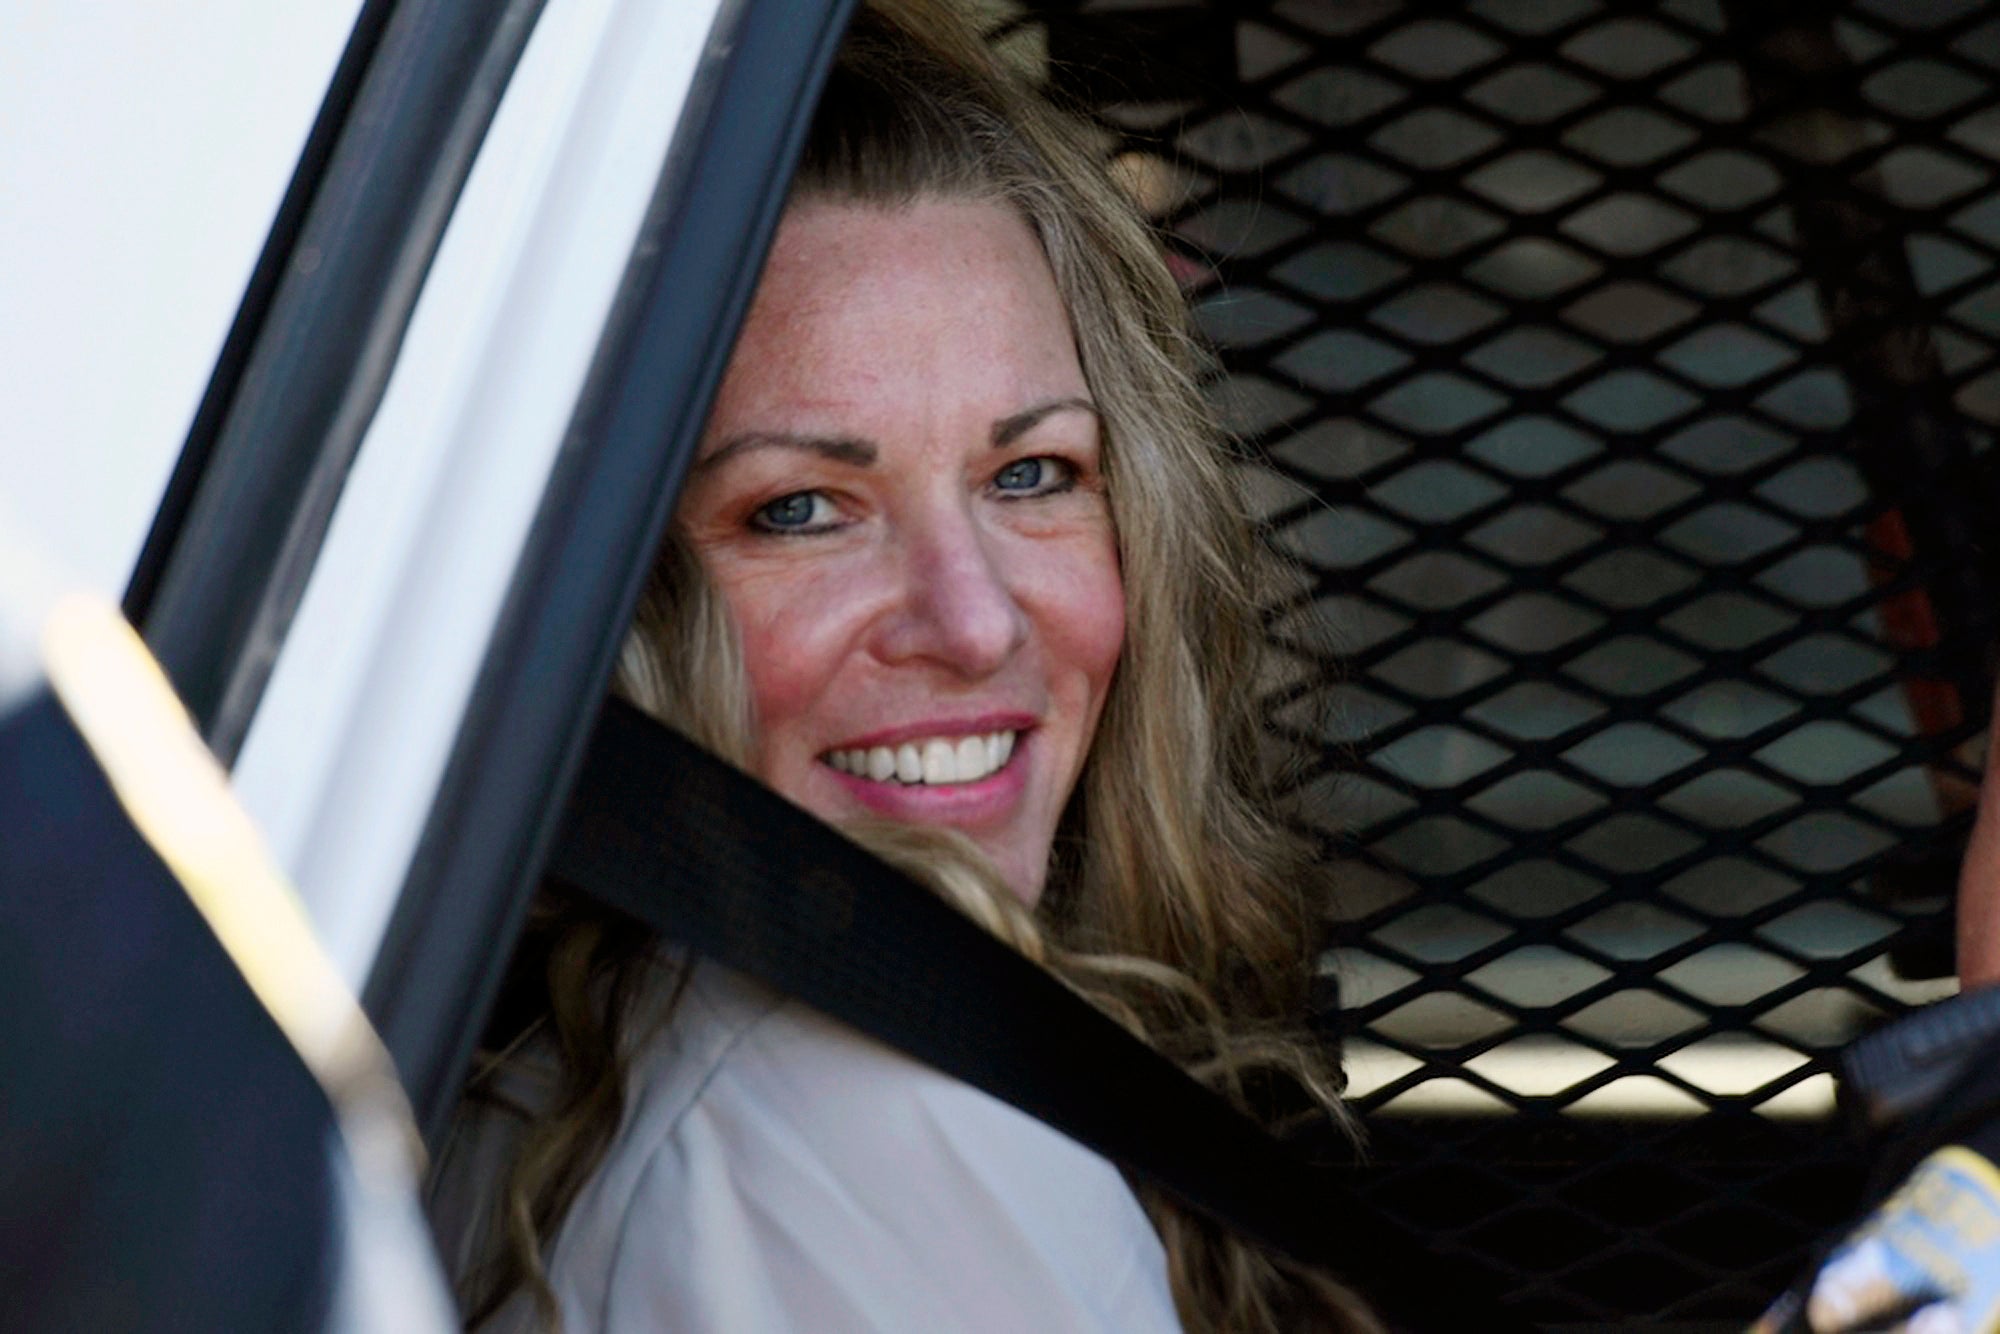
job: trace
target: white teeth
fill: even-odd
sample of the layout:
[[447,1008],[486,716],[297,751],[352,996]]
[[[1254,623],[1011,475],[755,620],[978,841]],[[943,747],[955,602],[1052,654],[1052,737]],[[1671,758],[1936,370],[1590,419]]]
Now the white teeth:
[[926,743],[922,751],[923,779],[926,784],[937,785],[956,782],[958,777],[957,773],[956,752],[951,743],[940,740],[933,740]]
[[838,771],[878,782],[896,781],[906,785],[947,785],[977,782],[1006,765],[1013,751],[1017,734],[1010,730],[956,739],[936,738],[889,747],[856,748],[828,751],[823,760]]

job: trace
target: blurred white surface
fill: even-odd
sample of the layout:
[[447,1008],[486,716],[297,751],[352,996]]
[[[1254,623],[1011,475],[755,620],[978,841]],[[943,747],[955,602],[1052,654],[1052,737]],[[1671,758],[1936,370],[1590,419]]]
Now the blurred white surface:
[[206,0],[200,5],[142,0],[0,0],[0,336],[0,488],[29,540],[96,591],[116,598],[123,587],[275,212],[359,8],[361,0]]

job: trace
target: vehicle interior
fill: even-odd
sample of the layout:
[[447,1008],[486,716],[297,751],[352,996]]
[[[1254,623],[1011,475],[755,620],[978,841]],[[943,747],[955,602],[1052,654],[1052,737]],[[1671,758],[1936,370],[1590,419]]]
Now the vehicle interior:
[[[1954,992],[1951,911],[1988,723],[2000,574],[1992,541],[2000,390],[2000,20],[1967,1],[1485,0],[1446,9],[1395,0],[1226,0],[1181,4],[994,0],[992,36],[1099,123],[1112,166],[1157,224],[1218,364],[1212,384],[1260,518],[1296,577],[1266,622],[1290,669],[1263,700],[1273,739],[1311,757],[1292,780],[1300,821],[1339,876],[1326,916],[1324,1032],[1339,1044],[1370,1148],[1341,1186],[1547,1330],[1738,1330],[1858,1205],[1869,1150],[1837,1108],[1834,1053],[1885,1019]],[[628,189],[635,245],[553,423],[484,632],[468,639],[461,697],[367,941],[364,996],[433,1135],[445,1123],[542,870],[562,847],[613,657],[775,219],[799,131],[845,15],[843,6],[751,0],[729,10],[732,57],[685,69],[689,106],[659,178]],[[367,5],[127,602],[217,748],[250,776],[277,770],[285,711],[341,729],[287,682],[321,612],[303,571],[383,521],[358,517],[397,388],[370,349],[424,337],[416,288],[448,274],[450,202],[482,185],[481,139],[513,131],[503,91],[534,70],[564,5]],[[360,158],[343,126],[402,69],[424,133]],[[321,233],[360,201],[381,205],[381,230]],[[293,274],[298,248],[320,245],[321,288]],[[298,846],[347,846],[322,813]],[[352,346],[296,343],[309,327],[347,330]]]

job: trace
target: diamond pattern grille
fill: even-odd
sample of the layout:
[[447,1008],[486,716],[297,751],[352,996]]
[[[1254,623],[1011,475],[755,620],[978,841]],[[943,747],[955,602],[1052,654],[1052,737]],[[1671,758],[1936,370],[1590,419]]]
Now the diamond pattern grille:
[[[1004,40],[1048,49],[1114,133],[1119,169],[1172,233],[1175,259],[1225,367],[1216,389],[1274,544],[1298,562],[1299,583],[1269,623],[1297,670],[1268,700],[1272,730],[1317,757],[1298,784],[1307,820],[1346,874],[1335,950],[1354,1091],[1375,1139],[1367,1189],[1554,1323],[1739,1321],[1758,1310],[1849,1203],[1859,1170],[1830,1113],[1826,1055],[1870,1022],[1942,993],[1941,930],[1977,767],[1996,579],[1985,539],[1998,511],[1988,458],[2000,400],[2000,20],[1957,0],[1847,2],[1487,0],[1447,9],[1389,0],[1232,0],[1151,28],[1131,5],[1048,4],[1003,26]],[[1178,33],[1179,86],[1091,84],[1122,32]]]

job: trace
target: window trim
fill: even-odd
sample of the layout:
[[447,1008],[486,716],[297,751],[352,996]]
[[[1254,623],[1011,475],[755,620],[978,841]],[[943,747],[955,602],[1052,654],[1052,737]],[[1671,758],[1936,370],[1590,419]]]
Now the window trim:
[[125,603],[218,758],[234,763],[324,539],[343,485],[385,389],[433,258],[544,0],[367,0],[316,119],[128,586]]

